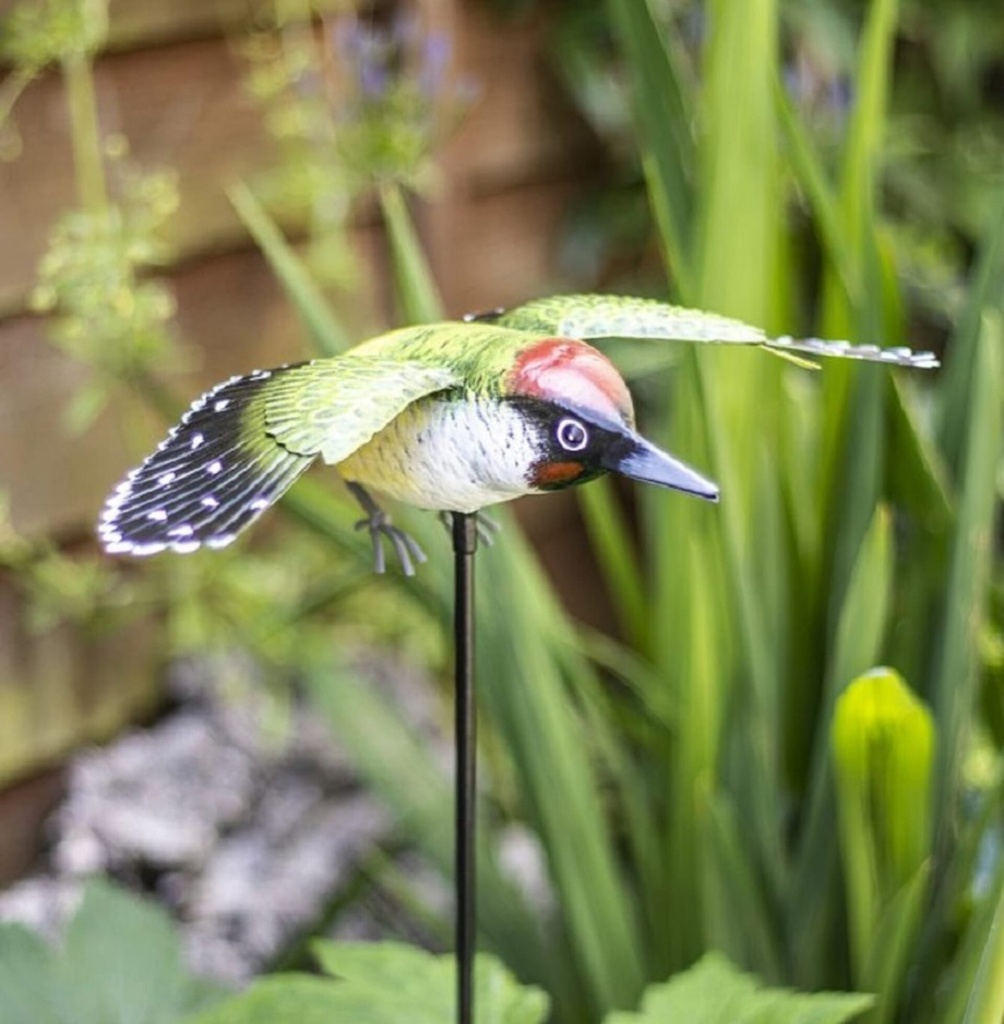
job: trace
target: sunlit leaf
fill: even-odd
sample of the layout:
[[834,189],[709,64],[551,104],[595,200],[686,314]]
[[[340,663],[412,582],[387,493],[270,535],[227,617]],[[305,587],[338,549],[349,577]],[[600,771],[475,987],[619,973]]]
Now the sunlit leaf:
[[[298,975],[276,976],[257,982],[245,993],[196,1018],[191,1024],[327,1024],[340,1021],[370,1024],[440,1024],[455,1018],[456,988],[455,962],[453,956],[435,956],[413,947],[388,942],[363,944],[318,942],[313,946],[323,968],[334,978],[322,979]],[[493,957],[479,954],[474,965],[475,1024],[541,1024],[547,1015],[548,999],[540,990],[519,985],[511,974]]]
[[867,995],[826,992],[806,995],[782,989],[764,988],[755,977],[740,972],[718,954],[708,954],[698,964],[664,984],[650,988],[643,998],[641,1011],[637,1013],[614,1013],[606,1019],[605,1024],[719,1024],[726,1021],[730,1024],[842,1024],[859,1016],[873,1004],[872,996]]
[[53,967],[51,950],[42,939],[22,926],[4,923],[0,928],[0,1024],[65,1024],[63,993]]
[[166,913],[154,904],[142,901],[99,880],[87,886],[82,904],[69,924],[56,973],[68,1001],[70,1017],[75,1024],[108,1024],[109,1020],[129,1024],[169,1024],[204,1000],[205,990],[195,982],[182,962],[180,937]]

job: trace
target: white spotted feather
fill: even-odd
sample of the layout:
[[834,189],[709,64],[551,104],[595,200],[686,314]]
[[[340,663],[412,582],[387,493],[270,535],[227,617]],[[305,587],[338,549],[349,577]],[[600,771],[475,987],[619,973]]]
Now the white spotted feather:
[[98,537],[108,552],[141,556],[168,550],[180,553],[192,552],[204,545],[215,549],[226,545],[286,490],[313,460],[288,451],[267,435],[261,393],[273,371],[257,371],[243,377],[232,377],[195,401],[177,426],[172,429],[157,450],[119,484],[106,503],[98,525]]

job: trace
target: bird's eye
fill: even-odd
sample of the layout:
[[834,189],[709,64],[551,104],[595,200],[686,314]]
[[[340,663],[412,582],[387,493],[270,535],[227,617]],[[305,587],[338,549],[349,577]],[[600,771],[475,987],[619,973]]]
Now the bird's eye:
[[558,442],[566,451],[575,452],[582,451],[587,445],[589,441],[589,435],[585,426],[577,419],[566,417],[559,422],[556,429],[556,435]]

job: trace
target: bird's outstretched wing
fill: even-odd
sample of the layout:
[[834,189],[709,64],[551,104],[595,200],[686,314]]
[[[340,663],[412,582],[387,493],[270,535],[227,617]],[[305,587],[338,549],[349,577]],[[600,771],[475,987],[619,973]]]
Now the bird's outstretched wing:
[[123,480],[107,500],[98,524],[98,537],[109,552],[144,556],[167,550],[190,552],[202,546],[223,547],[276,500],[313,461],[280,445],[267,434],[264,397],[269,387],[287,370],[280,369],[231,378],[198,398],[151,456]]
[[319,454],[329,463],[340,462],[373,436],[415,399],[452,385],[454,375],[417,364],[343,357],[249,373],[226,381],[198,398],[153,454],[127,476],[107,500],[98,525],[98,537],[108,552],[145,556],[167,550],[185,553],[205,546],[219,548],[227,544],[285,492]]
[[932,352],[915,352],[907,348],[881,348],[871,345],[853,345],[845,341],[829,341],[818,339],[770,338],[764,331],[727,317],[671,305],[656,300],[617,296],[583,294],[556,296],[534,300],[513,309],[473,315],[472,320],[489,320],[501,326],[533,332],[541,332],[588,341],[605,338],[652,339],[687,342],[755,345],[779,353],[804,353],[814,356],[829,356],[924,368],[937,367],[938,359]]
[[460,381],[455,371],[411,361],[353,355],[350,351],[346,356],[312,362],[291,368],[275,379],[266,399],[266,416],[269,433],[288,450],[306,456],[320,455],[327,464],[337,465],[369,440],[409,405],[427,395],[455,386]]

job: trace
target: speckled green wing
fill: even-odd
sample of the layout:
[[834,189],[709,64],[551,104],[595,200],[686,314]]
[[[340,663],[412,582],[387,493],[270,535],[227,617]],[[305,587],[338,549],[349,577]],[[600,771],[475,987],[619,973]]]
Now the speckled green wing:
[[870,345],[853,345],[845,341],[827,341],[818,339],[770,338],[761,330],[734,319],[647,299],[586,294],[557,296],[535,300],[510,310],[476,317],[510,328],[589,341],[605,338],[634,338],[687,342],[755,345],[781,354],[804,353],[814,356],[838,357],[925,368],[938,366],[934,353],[913,351],[908,348],[881,348]]
[[455,371],[414,362],[350,355],[317,361],[292,368],[276,380],[267,397],[266,414],[268,432],[289,451],[306,456],[320,455],[326,463],[336,465],[357,450],[415,400],[458,384]]
[[184,553],[204,547],[223,547],[274,503],[320,454],[328,463],[340,462],[374,435],[412,401],[453,384],[453,373],[413,363],[348,356],[232,377],[197,399],[152,455],[126,477],[107,500],[98,525],[98,537],[108,552],[144,556],[167,550]]

